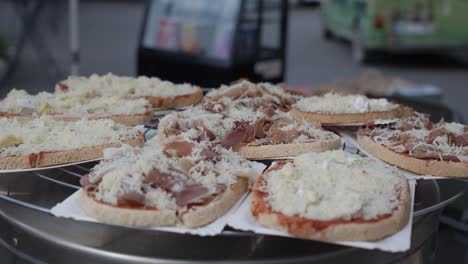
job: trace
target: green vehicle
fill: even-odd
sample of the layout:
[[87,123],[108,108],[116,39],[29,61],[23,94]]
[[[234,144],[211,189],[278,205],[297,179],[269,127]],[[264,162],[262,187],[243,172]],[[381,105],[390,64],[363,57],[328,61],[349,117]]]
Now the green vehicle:
[[328,0],[322,2],[322,17],[323,33],[326,38],[337,36],[351,41],[353,59],[358,62],[367,62],[376,51],[407,51],[430,50],[468,50],[468,0],[341,0]]

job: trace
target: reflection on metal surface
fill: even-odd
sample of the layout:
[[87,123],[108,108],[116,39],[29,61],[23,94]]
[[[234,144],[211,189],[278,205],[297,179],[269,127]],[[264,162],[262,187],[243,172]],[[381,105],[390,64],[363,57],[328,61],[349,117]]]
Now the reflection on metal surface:
[[71,188],[76,189],[80,189],[80,187],[75,185],[70,184],[54,179],[47,176],[45,176],[39,173],[33,173],[36,175],[42,178],[58,184]]

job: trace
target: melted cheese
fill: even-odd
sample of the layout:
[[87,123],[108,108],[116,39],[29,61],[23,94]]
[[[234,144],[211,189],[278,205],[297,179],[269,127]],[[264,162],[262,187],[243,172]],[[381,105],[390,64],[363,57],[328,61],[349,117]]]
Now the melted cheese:
[[[197,91],[198,88],[189,84],[177,84],[167,81],[160,80],[159,78],[142,76],[135,78],[133,77],[117,76],[110,73],[102,76],[94,74],[88,77],[70,77],[66,80],[59,82],[68,86],[70,91],[82,91],[95,92],[102,95],[136,96],[150,96],[173,97],[181,95],[191,94]],[[56,90],[61,91],[57,87],[61,84],[57,84]]]
[[66,150],[89,146],[99,145],[118,142],[122,140],[135,137],[138,133],[136,129],[115,123],[111,120],[89,120],[83,119],[76,122],[68,122],[56,121],[48,117],[42,117],[26,123],[21,123],[14,119],[0,119],[0,155],[4,156],[9,155],[24,155],[43,151]]
[[289,216],[298,215],[310,219],[325,221],[341,219],[348,220],[357,218],[374,219],[382,215],[391,214],[399,203],[398,199],[399,191],[406,183],[406,179],[393,168],[383,166],[369,158],[365,158],[339,150],[320,153],[310,153],[299,156],[292,163],[288,163],[280,169],[271,172],[266,176],[267,182],[266,188],[268,193],[267,200],[273,210]]
[[387,99],[370,99],[362,95],[345,95],[330,93],[328,93],[322,96],[314,96],[305,98],[296,103],[296,107],[300,110],[306,112],[331,113],[335,114],[344,113],[362,113],[383,111],[387,111],[395,108],[399,105],[390,103]]

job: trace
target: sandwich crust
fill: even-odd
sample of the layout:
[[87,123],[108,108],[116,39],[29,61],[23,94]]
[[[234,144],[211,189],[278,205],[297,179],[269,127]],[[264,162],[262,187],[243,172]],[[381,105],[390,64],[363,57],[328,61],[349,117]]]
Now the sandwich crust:
[[379,120],[399,118],[407,114],[412,110],[409,108],[401,105],[393,109],[386,111],[378,111],[362,113],[339,113],[341,114],[331,113],[306,112],[299,109],[295,107],[291,110],[291,114],[298,120],[304,120],[311,122],[318,122],[322,124],[351,124],[356,123],[365,124],[370,123],[374,121]]
[[281,144],[271,145],[249,146],[248,144],[244,144],[234,148],[234,150],[247,159],[277,158],[288,157],[293,157],[309,152],[320,152],[328,150],[339,149],[341,146],[341,138],[337,136],[330,139],[307,143],[301,143]]
[[452,177],[468,177],[468,163],[466,162],[440,161],[442,160],[429,159],[425,160],[412,157],[408,155],[397,153],[377,143],[370,137],[358,133],[357,140],[359,145],[371,155],[388,163],[415,173],[425,175]]
[[84,191],[81,196],[81,206],[86,214],[101,221],[112,224],[135,226],[175,226],[179,223],[184,226],[190,228],[197,228],[208,224],[214,221],[223,215],[238,201],[242,194],[246,192],[248,188],[248,179],[243,177],[239,177],[237,182],[233,184],[223,192],[215,197],[206,204],[198,205],[191,207],[186,211],[182,212],[174,209],[165,209],[137,207],[133,208],[116,206],[111,205],[98,201]]
[[0,169],[24,169],[38,167],[43,167],[89,160],[100,158],[103,156],[103,150],[110,147],[118,147],[123,144],[127,144],[133,146],[142,146],[144,142],[144,136],[139,132],[136,137],[124,140],[118,142],[94,146],[90,146],[74,149],[59,151],[44,151],[37,154],[32,154],[16,156],[8,156],[0,157]]
[[399,198],[400,202],[391,215],[385,215],[372,220],[357,219],[349,220],[342,220],[322,221],[309,219],[299,216],[287,216],[279,212],[274,211],[265,199],[268,194],[264,191],[266,184],[265,175],[272,170],[268,170],[255,183],[252,193],[251,210],[252,214],[258,223],[267,227],[299,237],[310,239],[326,240],[331,241],[367,241],[378,240],[395,233],[402,229],[408,222],[410,211],[410,195],[408,182],[400,191]]
[[197,89],[194,93],[180,95],[173,97],[150,96],[142,97],[151,103],[152,107],[157,108],[174,108],[187,106],[196,104],[202,99],[203,93],[201,88],[197,87]]

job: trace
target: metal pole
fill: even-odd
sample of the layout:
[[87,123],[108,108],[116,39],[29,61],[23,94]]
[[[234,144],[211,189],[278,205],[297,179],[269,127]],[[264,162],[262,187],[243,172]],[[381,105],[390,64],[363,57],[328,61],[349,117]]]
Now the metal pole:
[[70,75],[78,75],[79,73],[80,54],[79,51],[79,22],[78,18],[79,6],[79,0],[69,0],[69,41],[71,56],[71,62]]

